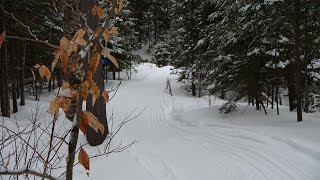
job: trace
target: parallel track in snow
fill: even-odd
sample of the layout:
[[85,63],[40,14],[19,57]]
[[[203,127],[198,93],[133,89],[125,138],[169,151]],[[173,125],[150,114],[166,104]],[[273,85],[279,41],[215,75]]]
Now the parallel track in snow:
[[[132,131],[141,138],[140,142],[136,145],[132,156],[139,160],[138,163],[142,166],[157,179],[179,179],[183,180],[206,179],[239,179],[254,180],[258,179],[269,180],[315,180],[320,179],[319,172],[316,172],[317,166],[320,167],[319,160],[313,159],[285,143],[269,137],[229,125],[221,125],[206,127],[189,124],[181,119],[176,119],[179,115],[176,109],[183,111],[188,107],[192,107],[198,99],[192,98],[183,98],[188,100],[179,100],[183,97],[172,97],[164,91],[168,75],[170,71],[168,67],[162,68],[151,68],[145,67],[140,70],[140,75],[137,81],[129,84],[124,84],[121,88],[126,91],[118,90],[116,109],[123,108],[123,101],[128,109],[131,106],[148,107],[139,118],[139,122],[132,126]],[[122,99],[122,93],[133,93],[129,96],[125,96],[126,99]],[[137,129],[142,132],[134,132]]]

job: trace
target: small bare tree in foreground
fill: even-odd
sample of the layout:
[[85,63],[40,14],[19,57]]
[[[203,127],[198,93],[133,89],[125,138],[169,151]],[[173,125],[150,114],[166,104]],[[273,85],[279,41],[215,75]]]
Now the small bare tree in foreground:
[[[103,43],[107,44],[111,35],[118,35],[118,30],[113,25],[112,19],[119,15],[124,5],[124,0],[104,0],[101,5],[95,5],[92,11],[103,23],[95,30],[90,29],[86,24],[75,33],[72,39],[62,38],[59,46],[51,46],[56,48],[54,59],[52,63],[51,70],[44,65],[38,64],[34,67],[38,70],[41,77],[50,80],[51,74],[60,60],[62,69],[65,73],[66,81],[62,86],[55,98],[50,102],[49,111],[53,115],[54,119],[51,123],[44,125],[37,121],[39,116],[30,119],[31,126],[21,127],[16,121],[15,130],[7,127],[4,122],[0,127],[2,130],[2,137],[0,145],[0,166],[0,175],[23,175],[27,176],[32,175],[50,179],[58,179],[51,175],[52,170],[59,169],[65,169],[61,176],[68,180],[73,179],[73,170],[75,163],[75,156],[78,152],[78,164],[82,164],[89,173],[90,167],[90,157],[84,149],[84,145],[77,149],[80,130],[85,136],[89,127],[98,133],[104,134],[108,129],[91,112],[83,110],[83,102],[87,100],[90,94],[92,101],[92,107],[98,98],[104,98],[106,104],[109,100],[109,96],[107,91],[100,89],[94,80],[93,77],[101,60],[101,56],[108,58],[117,67],[119,67],[117,61],[109,52]],[[103,151],[99,151],[94,157],[106,155],[112,152],[119,152],[129,147],[133,143],[123,146],[122,144],[112,149],[110,145],[112,139],[119,131],[123,125],[130,121],[129,117],[116,128],[109,135]],[[56,126],[60,109],[62,109],[67,117],[72,123],[71,127],[61,132],[57,131]],[[62,146],[67,144],[68,150],[67,154],[61,153]],[[11,145],[15,152],[8,153],[4,150]],[[67,160],[65,166],[58,166],[65,157]],[[5,31],[0,37],[0,48],[5,36]],[[11,169],[9,169],[13,156],[15,164]],[[42,138],[47,136],[47,140]],[[21,168],[21,164],[26,165]],[[40,134],[36,129],[40,130]],[[66,138],[69,137],[69,142]]]

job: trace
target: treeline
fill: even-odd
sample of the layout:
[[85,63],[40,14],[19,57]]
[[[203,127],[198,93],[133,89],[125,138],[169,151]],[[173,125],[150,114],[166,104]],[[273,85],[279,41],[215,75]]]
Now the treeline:
[[319,95],[320,41],[320,1],[308,0],[258,0],[246,1],[218,0],[214,1],[206,0],[202,1],[196,0],[178,0],[171,3],[169,16],[171,26],[167,30],[167,37],[162,42],[157,44],[155,49],[154,62],[160,65],[169,64],[182,69],[181,79],[190,84],[193,95],[204,93],[219,95],[229,101],[221,108],[221,112],[228,112],[236,107],[236,102],[245,99],[248,103],[256,106],[257,110],[265,108],[266,102],[272,105],[279,102],[280,89],[288,91],[290,111],[297,110],[298,121],[302,121],[302,111],[309,112],[317,107],[315,99]]
[[[65,76],[59,64],[55,67],[49,82],[42,80],[34,67],[37,64],[45,65],[50,68],[54,55],[55,50],[59,44],[60,38],[74,33],[73,30],[80,28],[84,24],[89,25],[94,24],[91,13],[91,5],[87,0],[67,1],[52,1],[46,0],[42,1],[30,0],[26,1],[10,0],[4,0],[0,2],[0,32],[6,32],[6,37],[0,50],[0,81],[2,84],[0,90],[1,112],[2,116],[10,117],[10,113],[14,113],[18,111],[19,103],[21,106],[25,105],[25,97],[37,100],[40,100],[40,93],[49,92],[63,84]],[[110,53],[119,60],[119,65],[121,70],[128,69],[128,78],[130,78],[129,71],[134,63],[139,59],[131,54],[131,51],[137,49],[141,46],[139,39],[139,35],[136,15],[132,13],[135,9],[141,7],[135,6],[136,2],[132,0],[132,3],[127,1],[123,13],[112,22],[118,29],[120,35],[111,37],[110,42],[101,42],[110,48]],[[103,64],[104,78],[107,79],[107,72],[112,72],[111,78],[116,79],[117,68],[109,61],[105,59]]]
[[[10,108],[14,113],[18,111],[19,102],[21,106],[25,105],[25,98],[29,93],[37,99],[41,88],[40,87],[45,85],[35,73],[35,78],[33,78],[32,70],[34,65],[40,62],[46,65],[49,63],[52,58],[52,47],[46,45],[42,43],[36,42],[39,40],[47,41],[58,45],[58,37],[61,37],[62,33],[62,21],[60,7],[50,1],[45,0],[40,2],[35,0],[25,1],[20,1],[2,0],[0,10],[1,15],[0,22],[0,32],[6,31],[6,38],[2,46],[0,53],[0,63],[1,69],[0,80],[2,85],[0,89],[1,103],[1,111],[3,116],[10,117]],[[56,82],[62,83],[55,80],[60,78],[58,72],[52,76],[50,83],[46,85],[49,91],[50,91],[57,86]],[[16,100],[20,98],[20,102]]]

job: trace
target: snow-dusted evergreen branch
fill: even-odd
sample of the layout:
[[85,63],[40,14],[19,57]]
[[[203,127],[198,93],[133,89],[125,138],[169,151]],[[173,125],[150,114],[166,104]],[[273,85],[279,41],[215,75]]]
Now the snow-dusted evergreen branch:
[[3,5],[0,5],[1,10],[6,14],[11,16],[14,20],[22,26],[25,27],[28,31],[28,32],[34,39],[20,37],[12,36],[7,36],[4,38],[9,39],[15,39],[29,41],[38,43],[43,44],[49,47],[54,48],[58,48],[58,46],[52,44],[47,41],[40,40],[34,33],[32,33],[30,26],[27,25],[23,23],[23,22],[16,18],[14,14],[7,11],[1,6]]

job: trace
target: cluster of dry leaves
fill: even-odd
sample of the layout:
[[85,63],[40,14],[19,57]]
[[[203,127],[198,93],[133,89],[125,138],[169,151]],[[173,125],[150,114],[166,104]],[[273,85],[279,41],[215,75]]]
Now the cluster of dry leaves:
[[[59,93],[50,103],[50,112],[54,117],[57,121],[60,108],[66,113],[68,112],[73,100],[77,101],[80,93],[85,101],[91,93],[92,97],[92,103],[95,104],[97,98],[102,96],[107,104],[109,100],[109,96],[107,90],[100,90],[93,77],[101,60],[101,56],[110,59],[113,64],[118,68],[119,68],[118,62],[102,44],[100,40],[94,48],[88,37],[95,37],[104,29],[101,25],[95,32],[88,27],[79,29],[75,34],[73,38],[69,40],[65,36],[60,40],[60,44],[55,52],[54,59],[51,66],[51,70],[44,65],[37,64],[33,67],[37,69],[41,78],[45,78],[49,81],[52,73],[60,60],[61,67],[65,73],[77,74],[83,82],[78,86],[71,85],[66,81],[60,89],[60,91],[64,93]],[[89,126],[93,128],[98,133],[105,133],[105,128],[91,112],[85,111],[81,113],[81,122],[76,125],[85,135]],[[90,167],[90,161],[87,153],[82,147],[79,152],[78,160],[89,173]],[[120,35],[116,27],[109,27],[102,33],[102,37],[105,42],[109,42],[111,35]],[[100,5],[95,5],[92,10],[93,14],[97,16],[101,20],[106,18],[105,10]],[[75,58],[75,55],[79,57],[80,51],[87,50],[93,48],[92,53],[89,60],[79,58]],[[119,15],[124,5],[124,0],[118,0],[115,9],[115,15]],[[4,31],[0,37],[0,49],[6,35]],[[111,0],[106,0],[106,2],[112,6]],[[35,80],[35,75],[33,71],[32,72]]]

